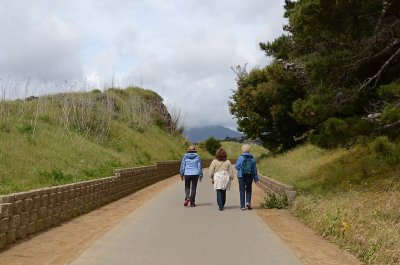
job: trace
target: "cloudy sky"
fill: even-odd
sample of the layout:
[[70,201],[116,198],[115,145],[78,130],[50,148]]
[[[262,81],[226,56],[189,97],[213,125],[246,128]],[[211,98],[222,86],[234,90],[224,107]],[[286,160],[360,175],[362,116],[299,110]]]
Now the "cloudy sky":
[[[283,0],[216,0],[210,1],[196,0],[85,0],[0,0],[0,80],[25,80],[29,78],[45,83],[84,83],[103,88],[114,78],[116,85],[135,85],[154,90],[164,98],[166,104],[183,111],[185,127],[218,124],[234,128],[236,123],[229,113],[227,103],[235,86],[234,75],[230,66],[248,64],[248,68],[266,65],[269,61],[259,49],[258,43],[272,40],[282,33],[283,17]],[[35,93],[46,93],[55,88],[37,85]]]

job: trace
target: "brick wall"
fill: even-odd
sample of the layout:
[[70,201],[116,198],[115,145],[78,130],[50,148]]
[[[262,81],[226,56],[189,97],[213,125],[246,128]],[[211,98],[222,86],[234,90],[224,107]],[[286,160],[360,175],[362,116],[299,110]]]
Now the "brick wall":
[[[159,162],[152,166],[127,169],[118,169],[114,171],[114,176],[94,180],[24,192],[0,196],[0,250],[18,241],[42,231],[58,225],[75,217],[93,210],[103,205],[119,199],[147,186],[162,180],[178,174],[179,172],[180,161],[169,161],[167,162]],[[212,160],[203,160],[203,168],[208,167]]]

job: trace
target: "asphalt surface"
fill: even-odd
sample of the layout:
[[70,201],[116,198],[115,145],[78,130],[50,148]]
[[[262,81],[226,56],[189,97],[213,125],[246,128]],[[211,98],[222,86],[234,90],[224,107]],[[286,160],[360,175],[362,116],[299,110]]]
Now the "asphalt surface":
[[[212,187],[210,180],[205,177],[203,181],[198,186],[196,202],[198,207],[183,207],[184,193],[184,184],[181,182],[174,184],[160,194],[155,194],[152,200],[126,218],[123,222],[116,226],[96,242],[71,264],[76,265],[123,265],[127,264],[148,265],[209,265],[213,264],[224,265],[296,265],[301,263],[293,254],[260,218],[254,211],[241,211],[239,205],[239,195],[236,187],[227,192],[227,200],[224,212],[218,211],[215,192]],[[233,185],[237,185],[236,181]]]

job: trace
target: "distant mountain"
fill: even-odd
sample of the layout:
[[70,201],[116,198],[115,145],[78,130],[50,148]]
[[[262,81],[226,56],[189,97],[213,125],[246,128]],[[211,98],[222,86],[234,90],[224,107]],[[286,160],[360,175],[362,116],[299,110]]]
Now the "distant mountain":
[[184,134],[191,142],[196,143],[203,141],[210,137],[213,137],[220,140],[224,140],[226,137],[235,138],[241,137],[244,135],[238,132],[222,126],[203,126],[205,127],[191,128],[190,128],[184,131]]

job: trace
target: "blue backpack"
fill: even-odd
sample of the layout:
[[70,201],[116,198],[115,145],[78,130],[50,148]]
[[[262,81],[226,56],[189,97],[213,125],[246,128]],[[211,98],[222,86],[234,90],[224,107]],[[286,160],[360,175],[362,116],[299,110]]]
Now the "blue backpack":
[[244,160],[243,161],[241,167],[242,175],[250,176],[254,176],[253,158],[251,155],[243,155]]

